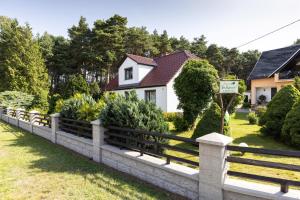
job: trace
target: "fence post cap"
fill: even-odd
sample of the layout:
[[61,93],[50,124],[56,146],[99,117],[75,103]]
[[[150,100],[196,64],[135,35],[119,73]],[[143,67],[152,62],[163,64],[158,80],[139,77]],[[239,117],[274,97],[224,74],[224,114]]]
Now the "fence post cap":
[[39,113],[39,111],[33,110],[29,111],[30,114],[35,114]]
[[226,136],[215,132],[203,136],[196,139],[197,142],[207,144],[219,146],[225,146],[229,144],[233,141],[233,138]]
[[90,124],[95,125],[102,125],[102,121],[99,119],[96,120],[90,122],[92,123]]
[[50,117],[60,117],[60,113],[52,113],[54,114],[50,114]]

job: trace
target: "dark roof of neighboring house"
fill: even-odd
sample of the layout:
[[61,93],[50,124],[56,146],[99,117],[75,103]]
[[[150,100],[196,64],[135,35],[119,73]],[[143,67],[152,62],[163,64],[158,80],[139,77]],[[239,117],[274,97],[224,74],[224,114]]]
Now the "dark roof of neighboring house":
[[248,80],[264,78],[266,78],[270,77],[275,73],[281,69],[298,53],[300,49],[300,45],[294,45],[288,47],[277,49],[272,50],[263,52],[254,67],[248,78]]
[[[127,54],[127,58],[128,57],[134,60],[138,63],[143,64],[145,64],[140,62],[143,61],[148,61],[145,63],[150,63],[149,61],[151,60],[156,63],[156,67],[155,65],[152,70],[148,73],[140,83],[120,86],[118,84],[118,76],[111,80],[107,86],[106,85],[106,90],[114,90],[132,88],[137,88],[148,87],[161,86],[165,85],[171,80],[181,67],[184,63],[186,61],[189,59],[199,59],[198,57],[191,53],[187,51],[179,51],[181,52],[177,52],[152,59],[139,56],[136,56],[131,54]],[[139,62],[135,60],[136,59],[140,60],[139,61]]]

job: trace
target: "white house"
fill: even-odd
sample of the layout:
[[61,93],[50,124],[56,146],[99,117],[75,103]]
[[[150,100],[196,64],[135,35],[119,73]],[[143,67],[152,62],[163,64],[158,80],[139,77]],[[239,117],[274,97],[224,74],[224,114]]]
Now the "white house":
[[174,80],[179,74],[186,61],[190,59],[199,59],[199,58],[187,51],[182,51],[154,58],[154,59],[130,54],[126,54],[124,59],[118,70],[118,76],[110,81],[106,88],[107,91],[114,91],[125,96],[129,90],[135,90],[139,98],[144,100],[153,102],[165,112],[181,112],[177,107],[179,103],[178,99],[173,88]]

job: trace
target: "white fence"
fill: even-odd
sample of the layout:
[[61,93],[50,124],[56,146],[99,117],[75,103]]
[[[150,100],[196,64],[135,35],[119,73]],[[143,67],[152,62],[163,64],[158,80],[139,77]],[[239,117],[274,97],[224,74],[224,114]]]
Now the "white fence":
[[91,158],[96,162],[107,165],[115,169],[132,175],[136,177],[166,190],[191,199],[212,200],[248,200],[252,199],[261,200],[271,199],[286,200],[300,200],[300,191],[290,189],[288,193],[281,193],[278,187],[234,179],[227,177],[227,171],[230,165],[226,161],[227,154],[226,145],[232,142],[232,138],[216,133],[212,133],[196,139],[199,144],[199,156],[200,158],[199,169],[194,169],[175,163],[166,164],[165,160],[145,154],[141,156],[139,152],[122,149],[106,144],[104,140],[105,136],[105,129],[102,125],[100,120],[91,122],[93,127],[93,139],[88,139],[76,136],[59,130],[59,114],[55,114],[51,115],[51,128],[39,125],[34,122],[31,116],[29,123],[20,119],[17,113],[16,118],[3,113],[3,109],[0,108],[0,117],[3,121],[49,140],[72,150],[87,157]]

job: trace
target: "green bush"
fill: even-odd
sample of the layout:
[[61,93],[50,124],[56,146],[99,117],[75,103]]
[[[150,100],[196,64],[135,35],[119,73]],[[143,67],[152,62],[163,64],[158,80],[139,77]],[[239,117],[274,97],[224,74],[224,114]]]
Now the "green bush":
[[100,98],[101,96],[101,91],[99,86],[97,82],[92,82],[92,84],[91,82],[89,86],[90,88],[90,93],[95,100],[96,98],[96,100]]
[[299,148],[300,146],[300,104],[300,100],[298,100],[298,102],[294,104],[293,108],[289,111],[285,119],[284,124],[282,130],[282,134],[281,136],[282,140]]
[[174,122],[175,118],[179,115],[182,115],[182,113],[176,112],[164,112],[163,114],[165,121],[172,122]]
[[249,123],[250,124],[257,124],[258,122],[258,118],[255,112],[250,112],[247,116]]
[[[198,123],[194,132],[192,136],[194,139],[213,132],[220,132],[221,122],[221,109],[217,103],[213,102],[210,106],[205,112],[203,116]],[[224,134],[226,135],[230,135],[230,130],[228,124],[224,126]]]
[[176,118],[175,116],[173,123],[174,121],[174,126],[176,131],[184,131],[188,129],[189,125],[189,123],[184,119],[183,114],[179,113],[181,114],[176,115]]
[[161,109],[157,108],[153,103],[146,102],[143,100],[139,100],[135,92],[131,91],[127,97],[120,95],[116,96],[115,98],[108,101],[106,106],[101,113],[100,117],[105,127],[106,126],[114,126],[145,130],[147,131],[164,132],[168,131],[168,125],[165,121]]
[[33,107],[34,107],[34,103],[35,97],[36,96],[25,93],[17,91],[6,91],[0,93],[0,105],[4,107],[20,108],[29,109]]
[[245,108],[246,109],[251,107],[251,104],[248,102],[244,102],[242,106],[242,108]]
[[263,118],[262,123],[263,127],[261,128],[261,132],[265,135],[270,135],[279,138],[281,133],[282,128],[285,118],[287,114],[291,109],[294,103],[298,100],[300,96],[300,92],[293,86],[292,85],[288,85],[281,89],[272,99],[267,106],[267,109],[265,113],[262,117]]
[[180,108],[183,110],[183,117],[188,124],[188,128],[193,128],[196,120],[201,112],[206,109],[212,98],[215,94],[217,90],[218,86],[218,79],[219,79],[217,70],[206,60],[189,60],[183,67],[181,72],[178,77],[175,78],[174,88],[180,102],[178,106]]
[[78,93],[87,94],[91,93],[90,92],[90,88],[88,84],[82,75],[78,74],[79,75],[70,75],[67,79],[65,83],[61,84],[62,85],[58,88],[61,88],[61,91],[59,92],[64,99],[70,98],[71,97]]
[[66,118],[78,120],[92,121],[98,119],[101,111],[105,106],[105,103],[103,99],[100,99],[97,103],[90,95],[82,94],[75,94],[74,96],[66,100],[59,100],[56,104],[56,112],[60,112],[61,116]]
[[48,105],[49,103],[49,108],[48,113],[50,114],[55,112],[55,108],[58,100],[62,99],[62,98],[60,94],[53,94],[50,98],[49,96]]
[[261,126],[266,123],[264,117],[265,111],[266,113],[267,107],[265,106],[260,106],[256,108],[256,114],[258,117],[258,124]]
[[300,92],[300,77],[298,76],[294,78],[294,85]]

